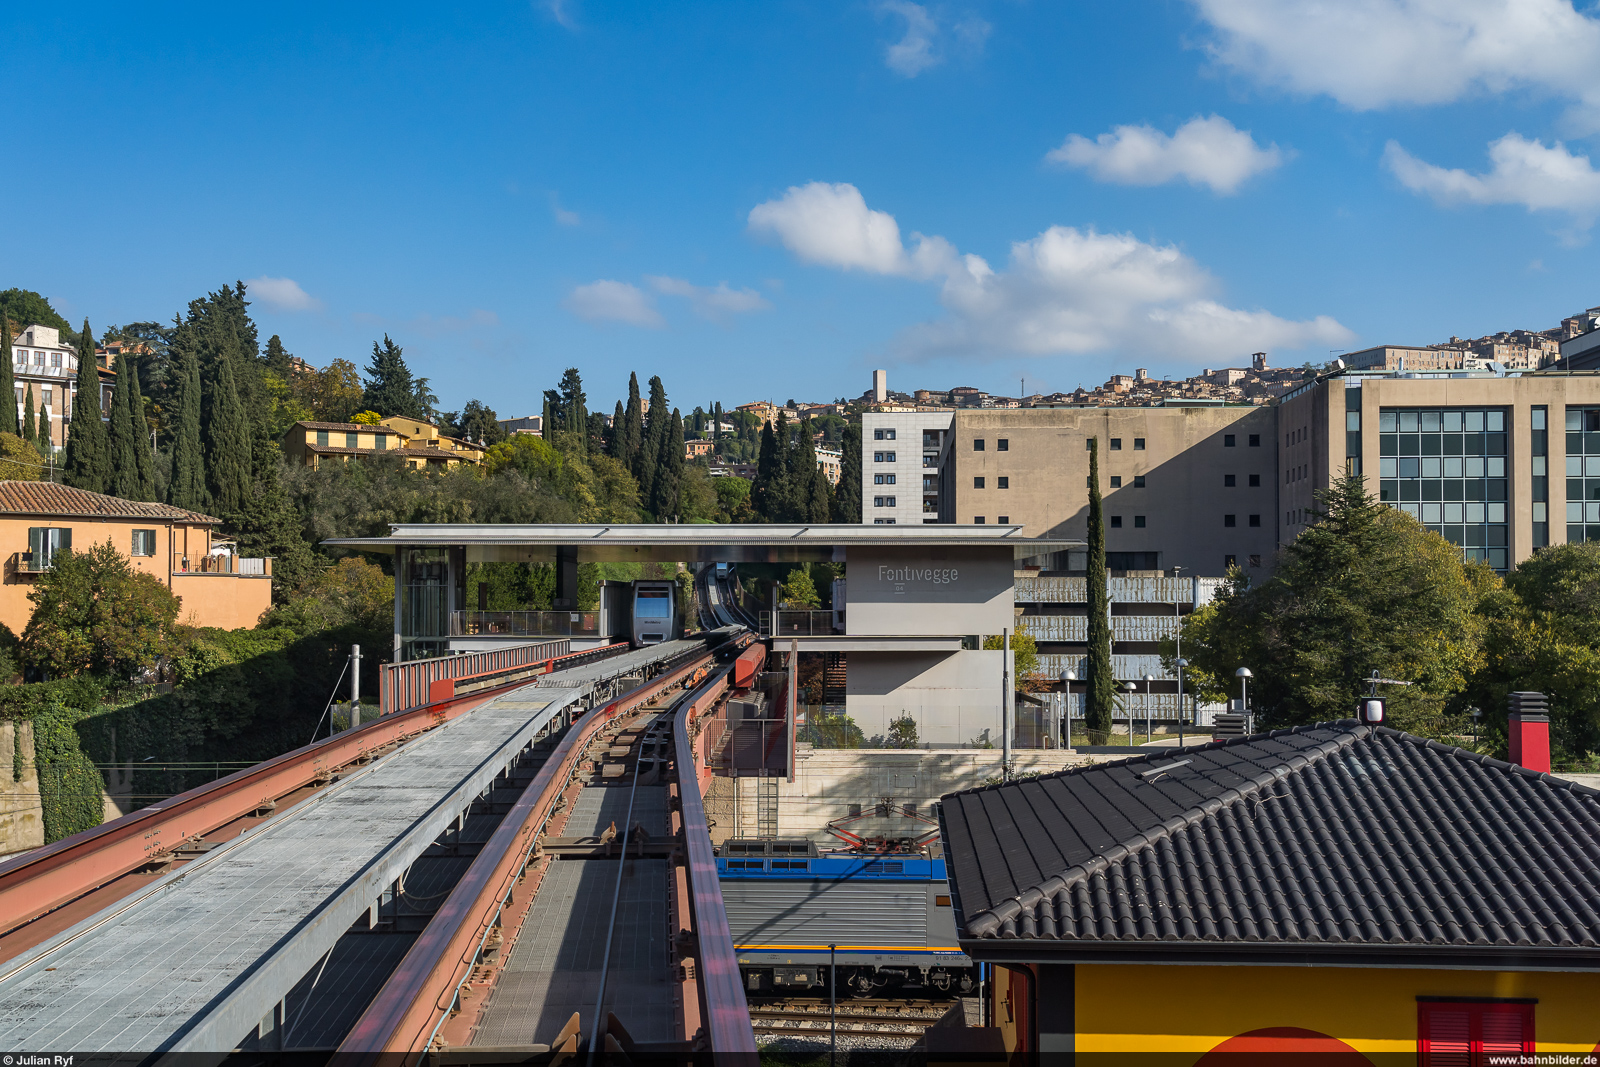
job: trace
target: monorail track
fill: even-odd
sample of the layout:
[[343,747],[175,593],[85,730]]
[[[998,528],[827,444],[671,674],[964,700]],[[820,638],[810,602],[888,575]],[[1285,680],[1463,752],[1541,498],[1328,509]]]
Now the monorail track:
[[755,1032],[768,1035],[811,1036],[829,1034],[836,1019],[840,1035],[914,1038],[941,1019],[959,1002],[955,1000],[921,1000],[853,999],[840,1002],[832,1013],[826,999],[790,998],[779,1000],[754,999],[749,1009]]

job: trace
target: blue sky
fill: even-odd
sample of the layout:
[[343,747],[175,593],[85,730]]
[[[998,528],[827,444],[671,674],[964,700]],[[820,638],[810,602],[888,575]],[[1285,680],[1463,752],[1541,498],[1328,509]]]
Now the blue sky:
[[251,281],[260,328],[312,363],[365,359],[375,338],[389,332],[450,409],[476,396],[505,416],[530,413],[567,365],[582,369],[593,407],[614,401],[631,371],[661,375],[675,405],[858,396],[881,365],[895,388],[1069,389],[1139,367],[1173,375],[1238,363],[1264,348],[1276,364],[1326,359],[1329,351],[1547,326],[1600,300],[1592,266],[1600,177],[1590,166],[1600,109],[1591,69],[1600,23],[1561,0],[1374,0],[1335,6],[1304,0],[1173,0],[1116,4],[843,2],[611,3],[570,1],[467,5],[31,5],[0,17],[9,48],[0,72],[11,152],[3,187],[12,212],[3,285],[40,290],[74,323],[169,319],[192,298],[238,278]]

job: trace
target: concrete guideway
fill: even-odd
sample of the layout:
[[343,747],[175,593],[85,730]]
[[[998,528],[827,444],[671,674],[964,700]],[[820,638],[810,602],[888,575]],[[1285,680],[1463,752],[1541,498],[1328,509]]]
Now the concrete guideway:
[[286,995],[381,895],[540,734],[592,692],[700,645],[685,640],[595,662],[504,693],[347,776],[310,800],[89,919],[7,965],[0,975],[0,1042],[17,1049],[121,1052],[133,1063],[152,1052],[207,1051],[220,1057],[281,1005]]

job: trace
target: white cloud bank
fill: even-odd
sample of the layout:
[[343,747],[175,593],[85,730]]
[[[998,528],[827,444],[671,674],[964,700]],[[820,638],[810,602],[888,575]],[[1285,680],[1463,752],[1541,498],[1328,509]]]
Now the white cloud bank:
[[1218,286],[1208,272],[1173,246],[1155,246],[1128,236],[1055,225],[1032,240],[1013,243],[1007,268],[997,271],[978,255],[962,254],[942,237],[913,234],[913,247],[903,245],[894,216],[870,209],[854,185],[818,183],[788,189],[782,197],[757,205],[749,214],[749,228],[757,234],[774,237],[803,261],[830,267],[938,281],[948,317],[912,328],[902,340],[907,355],[1051,355],[1160,350],[1183,352],[1199,360],[1236,357],[1255,350],[1295,349],[1350,340],[1351,332],[1329,316],[1293,322],[1267,312],[1231,309],[1212,298]]
[[1264,147],[1258,146],[1248,131],[1241,131],[1224,117],[1215,115],[1205,118],[1197,117],[1179,127],[1171,136],[1148,125],[1122,125],[1092,141],[1075,133],[1046,157],[1049,161],[1087,171],[1098,181],[1125,185],[1154,186],[1181,179],[1195,185],[1206,185],[1219,195],[1233,195],[1247,179],[1282,165],[1287,155],[1274,144]]
[[1192,0],[1201,17],[1216,31],[1207,49],[1216,60],[1264,83],[1308,94],[1324,94],[1361,111],[1397,105],[1436,105],[1474,95],[1524,89],[1575,102],[1583,126],[1600,129],[1600,83],[1593,77],[1593,57],[1600,52],[1600,20],[1581,13],[1567,0]]
[[322,302],[311,296],[293,279],[263,276],[245,281],[247,293],[251,299],[279,312],[294,312],[316,310],[322,307]]
[[976,17],[955,21],[946,28],[928,7],[906,0],[884,0],[877,6],[880,13],[905,19],[905,36],[885,48],[885,63],[891,71],[911,79],[926,70],[944,62],[946,57],[940,43],[947,36],[958,49],[973,52],[980,51],[991,29],[988,23]]
[[1403,185],[1446,206],[1507,204],[1520,205],[1531,211],[1555,211],[1567,214],[1580,229],[1591,226],[1600,210],[1600,176],[1587,156],[1573,154],[1559,141],[1547,148],[1540,140],[1529,140],[1512,131],[1489,145],[1490,171],[1477,175],[1462,169],[1447,169],[1417,159],[1394,141],[1388,142],[1383,161]]
[[700,317],[716,321],[725,320],[728,316],[770,309],[772,305],[756,291],[749,289],[733,289],[724,281],[713,287],[697,286],[684,279],[662,276],[647,276],[646,281],[659,293],[688,299],[693,311]]
[[579,317],[591,322],[615,321],[646,328],[662,328],[666,323],[654,306],[650,296],[638,287],[626,282],[604,279],[575,287],[566,300],[564,305]]

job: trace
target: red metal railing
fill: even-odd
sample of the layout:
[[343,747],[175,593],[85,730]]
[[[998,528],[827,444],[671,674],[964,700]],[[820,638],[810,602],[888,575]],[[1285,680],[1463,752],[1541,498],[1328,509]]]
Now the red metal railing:
[[385,665],[380,668],[379,687],[380,711],[385,715],[406,711],[453,698],[456,683],[483,679],[493,675],[533,669],[555,659],[567,656],[570,651],[570,640],[556,640]]

